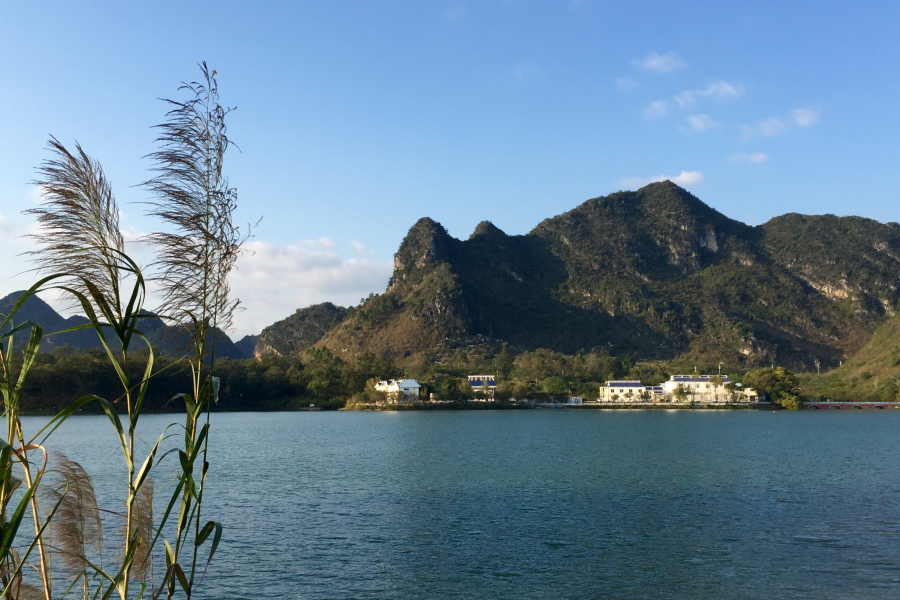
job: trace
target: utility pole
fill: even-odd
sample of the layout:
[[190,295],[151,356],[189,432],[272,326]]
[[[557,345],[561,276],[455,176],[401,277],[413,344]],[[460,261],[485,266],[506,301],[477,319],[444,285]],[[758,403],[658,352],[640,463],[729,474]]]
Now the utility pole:
[[718,365],[718,373],[720,377],[721,375],[721,367],[723,363],[719,362]]

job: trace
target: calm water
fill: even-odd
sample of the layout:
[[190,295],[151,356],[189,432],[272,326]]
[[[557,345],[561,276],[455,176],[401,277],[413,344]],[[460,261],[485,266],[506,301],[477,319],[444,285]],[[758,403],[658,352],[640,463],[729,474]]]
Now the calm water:
[[[886,411],[820,412],[672,412],[535,410],[516,412],[311,413],[214,414],[208,514],[226,523],[226,535],[205,583],[203,599],[318,598],[900,598],[900,461],[897,456],[900,414]],[[103,504],[120,502],[109,486],[124,477],[114,435],[106,417],[76,417],[57,433],[51,447],[64,450],[93,474]],[[144,416],[142,431],[149,433],[180,416]],[[166,477],[158,476],[157,490],[164,488]]]

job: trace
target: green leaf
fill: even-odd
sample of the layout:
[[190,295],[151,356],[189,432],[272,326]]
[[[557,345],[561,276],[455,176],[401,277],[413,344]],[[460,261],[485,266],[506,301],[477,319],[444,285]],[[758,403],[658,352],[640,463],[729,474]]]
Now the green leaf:
[[135,335],[145,342],[149,353],[148,358],[143,377],[139,385],[139,391],[132,410],[131,431],[135,428],[141,412],[141,408],[149,385],[149,382],[152,377],[152,369],[154,362],[154,354],[152,345],[146,336],[135,328],[129,331],[128,336]]
[[134,491],[136,492],[143,483],[154,463],[155,456],[161,443],[165,437],[166,432],[171,425],[169,425],[164,430],[146,458],[142,466],[136,475],[134,485]]
[[202,446],[205,439],[208,433],[209,429],[209,424],[204,424],[200,431],[194,444],[193,445],[192,458],[196,456]]
[[109,587],[103,597],[104,600],[108,600],[114,591],[118,591],[121,597],[125,599],[125,575],[129,569],[133,561],[138,544],[141,538],[139,532],[135,531],[131,538],[129,545],[129,549],[125,556],[117,574],[114,579],[114,584]]
[[0,330],[6,327],[13,317],[25,302],[47,283],[53,280],[66,276],[66,274],[55,274],[41,279],[30,287],[26,292],[22,294],[0,324]]
[[205,525],[197,534],[195,540],[195,545],[199,546],[203,544],[216,527],[216,523],[213,521],[208,521]]
[[40,479],[41,471],[38,471],[38,474],[30,488],[27,489],[15,510],[10,516],[8,521],[0,526],[0,556],[6,556],[13,544],[19,527]]
[[165,546],[165,558],[167,569],[174,563],[175,559],[175,553],[169,542],[166,540],[164,540]]
[[133,463],[128,452],[128,446],[123,427],[118,414],[113,404],[106,400],[101,398],[97,398],[101,405],[101,406],[115,427],[119,437],[121,447],[125,456],[126,462],[129,470],[133,468]]
[[40,435],[49,429],[46,435],[38,444],[43,445],[46,440],[63,422],[80,408],[92,400],[101,400],[98,396],[91,394],[82,397],[70,404],[56,415],[29,440],[28,445],[33,444]]
[[[223,528],[221,522],[214,522],[210,521],[204,528],[204,532],[210,525],[214,525],[215,531],[212,544],[209,555],[204,568],[204,571],[201,577],[201,583],[205,576],[205,575],[212,560],[215,552],[222,538]],[[202,544],[202,541],[196,545]],[[203,541],[205,541],[205,537]]]
[[190,587],[186,576],[179,564],[173,565],[174,569],[174,573],[180,583],[182,588],[187,595],[190,596]]
[[[9,582],[0,596],[5,598],[11,588],[19,579],[19,574],[23,566],[27,564],[27,560],[33,550],[36,546],[44,531],[57,511],[64,497],[63,494],[49,513],[26,551],[19,561],[13,573],[6,574],[9,578]],[[38,470],[38,475],[35,480],[35,485],[40,479],[42,473]],[[8,550],[1,556],[6,556]],[[31,492],[33,495],[33,488]]]
[[17,333],[36,324],[31,321],[26,321],[12,328],[8,331],[4,333],[0,334],[0,340],[12,337]]
[[21,366],[16,384],[11,396],[11,402],[17,405],[19,396],[27,374],[33,364],[38,352],[42,335],[42,329],[40,325],[35,325],[32,329],[30,339],[24,353],[22,366]]

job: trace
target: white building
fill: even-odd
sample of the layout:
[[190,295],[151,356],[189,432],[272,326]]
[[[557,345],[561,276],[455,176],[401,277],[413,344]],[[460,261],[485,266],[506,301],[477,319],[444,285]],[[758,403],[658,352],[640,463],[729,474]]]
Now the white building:
[[413,379],[392,380],[386,381],[379,381],[375,386],[375,390],[387,394],[388,402],[401,404],[419,402],[419,391],[421,387],[419,383]]
[[468,384],[472,392],[483,392],[487,398],[493,399],[497,384],[493,375],[468,375]]
[[638,380],[609,380],[605,385],[600,387],[599,402],[615,402],[619,403],[636,402],[665,402],[667,399],[665,392],[661,386],[645,386]]
[[[744,388],[739,384],[735,384],[725,375],[696,375],[672,375],[669,380],[662,384],[663,390],[676,401],[709,403],[742,401],[747,402],[759,401],[757,392],[751,388]],[[677,397],[683,395],[683,400]]]

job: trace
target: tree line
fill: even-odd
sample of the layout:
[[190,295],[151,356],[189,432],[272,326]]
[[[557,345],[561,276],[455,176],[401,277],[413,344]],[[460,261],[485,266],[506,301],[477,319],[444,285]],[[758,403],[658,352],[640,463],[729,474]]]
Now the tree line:
[[[438,361],[425,361],[412,367],[400,368],[387,358],[369,351],[350,362],[339,357],[326,348],[312,348],[304,352],[287,355],[268,354],[256,359],[220,359],[216,361],[215,374],[220,380],[217,410],[270,410],[303,408],[312,405],[327,409],[343,408],[347,403],[367,403],[381,399],[373,389],[377,380],[405,377],[414,378],[422,385],[421,395],[451,401],[467,401],[486,397],[484,391],[470,388],[467,379],[468,375],[494,375],[498,384],[494,394],[495,399],[526,398],[540,400],[557,400],[571,395],[590,400],[598,398],[600,386],[610,379],[638,379],[645,385],[655,385],[669,378],[669,369],[665,363],[637,363],[629,355],[619,359],[603,349],[580,352],[572,355],[541,349],[514,354],[505,344],[499,352],[455,350]],[[23,409],[34,412],[50,412],[87,393],[94,393],[115,402],[121,393],[121,386],[105,352],[62,347],[38,355],[23,389]],[[145,401],[145,410],[158,412],[183,411],[184,404],[177,394],[190,384],[190,364],[164,355],[156,355],[153,369],[158,373]],[[773,401],[791,408],[800,401],[797,383],[792,374],[780,368],[728,374],[733,382],[741,382],[771,396]],[[148,352],[135,352],[132,361],[133,369],[144,369]]]

